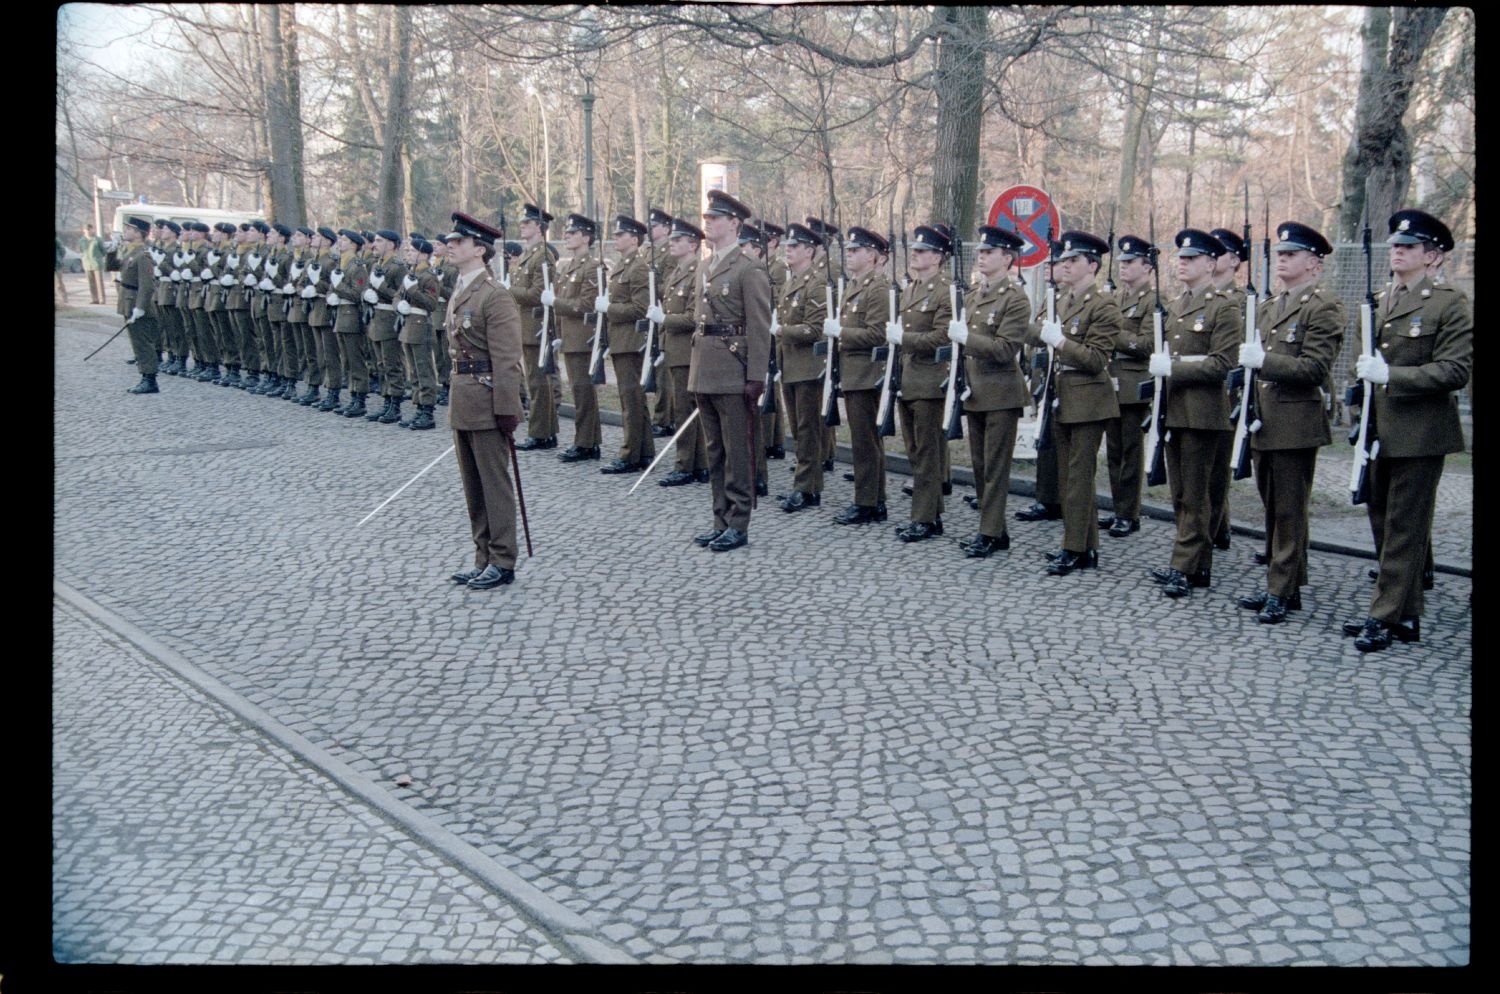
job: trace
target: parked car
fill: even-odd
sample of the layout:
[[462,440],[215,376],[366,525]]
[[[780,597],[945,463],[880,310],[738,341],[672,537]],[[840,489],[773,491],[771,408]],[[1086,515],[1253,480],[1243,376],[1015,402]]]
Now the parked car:
[[83,269],[81,257],[74,249],[64,247],[64,269],[70,273],[80,273]]

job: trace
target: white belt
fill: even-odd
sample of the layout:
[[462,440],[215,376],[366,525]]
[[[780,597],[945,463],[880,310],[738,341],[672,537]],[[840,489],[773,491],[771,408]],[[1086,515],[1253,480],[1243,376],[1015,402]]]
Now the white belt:
[[387,311],[394,311],[395,307],[393,305],[385,303],[378,303],[374,305],[374,310]]
[[1179,356],[1175,357],[1177,361],[1189,363],[1205,361],[1210,356],[1199,354],[1201,355]]
[[417,315],[422,316],[429,316],[429,311],[412,307],[407,313],[407,316]]

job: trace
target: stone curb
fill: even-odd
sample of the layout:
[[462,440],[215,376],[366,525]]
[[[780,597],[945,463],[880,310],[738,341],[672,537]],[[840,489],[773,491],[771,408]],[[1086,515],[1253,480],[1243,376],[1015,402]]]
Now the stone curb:
[[588,963],[631,964],[637,959],[604,937],[590,923],[428,817],[411,809],[370,779],[279,721],[160,641],[61,580],[54,577],[54,595],[125,640],[229,710],[256,731],[280,745],[426,847],[438,853],[515,908],[521,917],[544,933],[577,962]]

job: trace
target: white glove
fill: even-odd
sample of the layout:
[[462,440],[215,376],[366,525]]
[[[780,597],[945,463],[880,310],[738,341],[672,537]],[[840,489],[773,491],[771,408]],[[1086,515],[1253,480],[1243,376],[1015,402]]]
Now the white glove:
[[227,272],[218,279],[219,284],[226,287],[232,286],[234,282],[234,276]]
[[256,283],[254,275],[250,273],[248,273],[243,277],[242,284],[248,287],[253,287]]
[[263,277],[257,285],[257,289],[268,292],[273,291],[275,287],[271,280]]
[[366,303],[375,304],[379,302],[379,298],[374,289],[368,288],[362,293],[362,298]]
[[950,340],[955,343],[961,345],[965,344],[968,340],[970,335],[967,325],[962,321],[953,318],[948,324],[947,329],[947,334]]
[[281,292],[286,295],[290,295],[294,293],[294,287],[292,282],[288,281],[282,287]]
[[290,279],[295,280],[300,277],[305,267],[299,263],[293,263],[289,270]]
[[409,314],[411,310],[411,305],[406,299],[402,298],[397,301],[395,305],[397,312],[403,315]]
[[370,276],[370,286],[378,290],[382,285],[384,281],[384,274],[372,272]]
[[248,256],[249,266],[253,269],[259,265],[261,257],[253,253]]
[[1262,368],[1266,355],[1265,349],[1257,342],[1243,343],[1239,349],[1238,364],[1247,369],[1256,370]]
[[217,265],[222,256],[213,251],[210,251],[207,256],[208,265],[211,266]]
[[417,284],[417,280],[413,275],[408,274],[403,277],[402,284],[403,289],[408,290]]
[[1061,344],[1064,339],[1061,322],[1055,321],[1043,321],[1041,326],[1040,337],[1043,343],[1051,347],[1055,347]]
[[274,278],[278,275],[279,265],[274,262],[269,262],[266,264],[265,271],[269,277]]
[[141,307],[134,307],[127,323],[133,323],[140,317],[144,316],[145,312]]
[[315,287],[311,285],[306,285],[301,292],[301,297],[305,299],[313,299],[317,294]]
[[1171,377],[1172,361],[1170,355],[1164,352],[1156,352],[1151,355],[1148,367],[1150,374],[1154,377]]
[[211,280],[213,277],[212,270],[206,266],[199,274],[202,280]]
[[1368,356],[1362,355],[1356,360],[1356,373],[1362,379],[1372,384],[1379,385],[1387,384],[1389,380],[1389,367],[1387,362],[1381,354],[1377,351]]
[[502,286],[507,290],[511,289],[511,278],[508,271],[499,281]]
[[835,318],[826,318],[823,323],[822,328],[825,337],[836,340],[840,337],[842,329],[840,321]]
[[769,328],[769,332],[772,337],[779,337],[781,330],[778,312],[773,308],[771,312],[771,319]]
[[170,279],[175,282],[180,282],[182,279],[182,274],[180,269],[173,269],[170,274]]
[[310,277],[311,281],[316,282],[321,276],[322,271],[320,266],[316,264],[309,264],[307,271]]
[[556,297],[552,289],[546,288],[540,293],[540,301],[543,307],[551,307],[555,302]]
[[327,305],[336,307],[340,305],[340,299],[337,294],[330,292],[325,297]]
[[649,321],[659,325],[664,322],[665,314],[659,303],[651,305],[646,312],[646,316]]
[[597,313],[602,314],[607,313],[610,302],[607,292],[596,297],[594,309]]
[[332,287],[338,287],[344,277],[344,272],[340,269],[335,269],[330,276],[330,283]]
[[885,325],[885,338],[889,345],[894,346],[899,346],[902,344],[903,330],[902,323],[898,320],[894,321],[887,321]]

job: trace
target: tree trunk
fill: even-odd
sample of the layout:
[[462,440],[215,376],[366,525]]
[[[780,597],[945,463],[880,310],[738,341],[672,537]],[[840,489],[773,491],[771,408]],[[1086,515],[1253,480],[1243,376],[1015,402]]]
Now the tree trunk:
[[268,215],[273,220],[294,226],[302,225],[306,219],[302,166],[302,145],[299,71],[296,52],[296,21],[294,4],[262,6],[258,8],[265,50],[262,54],[265,80],[267,129],[269,141],[269,190]]
[[411,7],[397,6],[390,8],[393,21],[391,61],[389,71],[389,100],[386,107],[377,200],[377,222],[385,227],[402,228],[404,193],[405,186],[402,165],[402,151],[408,128],[408,79],[410,71],[411,27]]
[[987,9],[982,7],[941,7],[936,15],[941,26],[936,77],[938,106],[935,147],[944,151],[934,159],[933,214],[953,225],[961,238],[974,229],[978,191],[979,144],[981,125],[987,31]]
[[633,196],[634,218],[644,221],[647,211],[645,184],[645,144],[638,97],[638,88],[631,85],[628,89],[629,97],[629,105],[634,155]]
[[1354,133],[1343,161],[1343,203],[1338,230],[1343,237],[1355,239],[1367,208],[1370,226],[1379,231],[1387,217],[1402,205],[1411,179],[1411,142],[1402,121],[1409,103],[1413,84],[1420,59],[1447,12],[1447,8],[1395,8],[1371,7],[1366,10],[1363,32],[1363,52]]
[[1145,62],[1140,79],[1128,88],[1129,100],[1122,139],[1121,166],[1117,195],[1117,201],[1123,212],[1120,220],[1128,226],[1139,219],[1139,214],[1130,209],[1133,199],[1146,114],[1153,95],[1159,60],[1162,8],[1154,8],[1150,40],[1144,51]]

